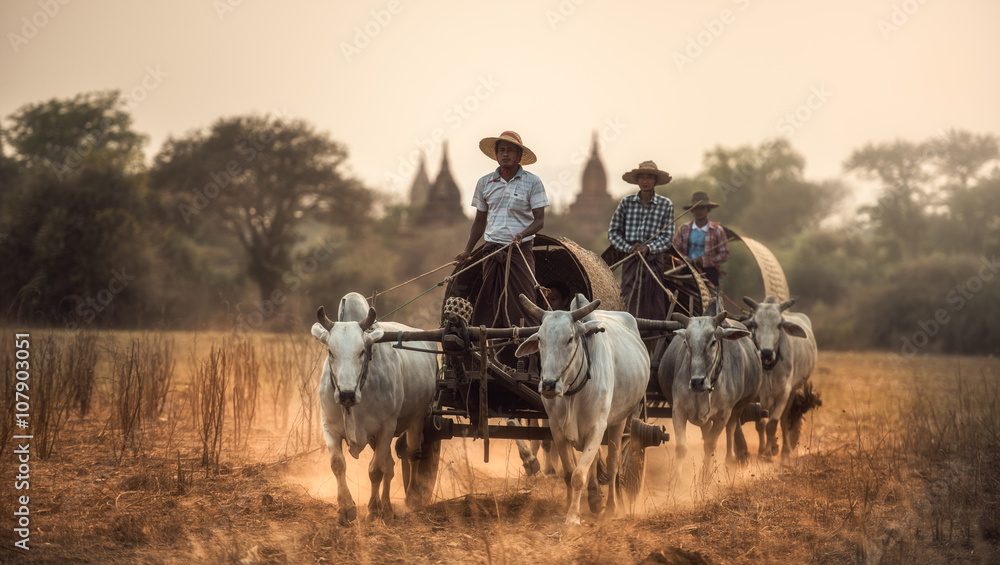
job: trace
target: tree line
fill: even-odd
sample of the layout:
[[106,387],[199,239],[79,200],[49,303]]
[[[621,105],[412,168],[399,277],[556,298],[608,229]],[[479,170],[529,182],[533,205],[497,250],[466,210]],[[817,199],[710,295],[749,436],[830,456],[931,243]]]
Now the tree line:
[[[332,304],[347,292],[385,289],[451,259],[469,226],[416,227],[410,207],[378,193],[349,174],[347,147],[301,118],[256,114],[219,118],[210,125],[168,139],[148,164],[142,149],[148,138],[136,130],[120,92],[104,91],[28,104],[5,118],[0,137],[0,259],[8,275],[0,279],[0,306],[5,323],[77,328],[258,329],[299,331],[320,303]],[[783,138],[735,148],[716,147],[706,151],[700,173],[667,186],[678,210],[694,190],[703,190],[721,204],[711,217],[769,246],[782,263],[798,308],[812,315],[821,347],[883,347],[907,356],[923,351],[991,353],[991,336],[1000,335],[1000,291],[995,281],[1000,237],[1000,155],[995,135],[950,130],[924,141],[888,140],[860,147],[845,159],[844,170],[877,185],[877,201],[841,215],[850,192],[842,180],[814,181],[804,178],[805,159]],[[722,288],[733,299],[760,292],[753,262],[735,252]],[[607,237],[591,238],[565,218],[549,213],[544,233],[571,237],[600,254]],[[378,309],[401,305],[409,296],[386,296]]]

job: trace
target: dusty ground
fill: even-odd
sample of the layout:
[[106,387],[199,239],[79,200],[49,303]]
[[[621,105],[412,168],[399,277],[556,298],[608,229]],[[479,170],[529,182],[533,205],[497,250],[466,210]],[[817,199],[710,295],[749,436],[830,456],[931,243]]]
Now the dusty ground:
[[[271,417],[260,417],[249,450],[224,449],[218,476],[200,466],[200,443],[190,425],[165,418],[149,429],[142,453],[117,462],[108,449],[105,417],[71,418],[51,459],[32,462],[30,552],[13,551],[13,468],[9,446],[4,455],[0,496],[6,517],[0,535],[0,562],[49,563],[687,563],[951,563],[995,563],[1000,561],[1000,434],[1000,361],[990,359],[927,358],[899,365],[883,354],[822,353],[813,381],[822,395],[823,407],[808,416],[797,457],[789,464],[754,462],[740,469],[716,465],[707,484],[691,479],[701,457],[691,457],[677,476],[671,446],[648,450],[647,486],[631,512],[603,520],[585,512],[582,528],[563,527],[565,490],[561,477],[525,477],[511,442],[493,441],[490,464],[482,462],[482,442],[447,442],[434,504],[417,512],[406,510],[398,480],[393,488],[396,517],[383,522],[362,519],[350,526],[337,525],[335,483],[322,450],[286,459],[288,442]],[[367,453],[349,468],[349,481],[361,515],[368,496]],[[753,427],[745,427],[755,451]]]

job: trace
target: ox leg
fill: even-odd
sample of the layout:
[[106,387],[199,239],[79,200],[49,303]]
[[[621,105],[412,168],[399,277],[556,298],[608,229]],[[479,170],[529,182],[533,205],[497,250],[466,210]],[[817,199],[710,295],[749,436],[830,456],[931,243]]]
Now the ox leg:
[[[541,467],[533,451],[537,451],[537,447],[534,447],[535,442],[531,442],[534,449],[530,449],[526,441],[518,439],[515,443],[522,461],[522,466],[528,476],[534,475],[539,471]],[[506,426],[521,426],[520,422],[515,419],[506,419]]]
[[609,478],[608,500],[605,515],[607,517],[614,517],[616,514],[616,494],[620,464],[622,437],[626,422],[623,421],[608,428],[608,445],[607,470]]
[[587,482],[588,506],[593,514],[598,515],[602,512],[604,502],[598,476],[598,469],[601,458],[599,451],[587,473]]
[[573,505],[572,473],[575,466],[573,459],[572,448],[565,439],[555,430],[553,430],[554,442],[554,450],[558,453],[562,463],[564,479],[567,487],[567,497],[566,499],[567,509]]
[[718,417],[708,422],[702,427],[702,431],[704,447],[704,458],[702,479],[707,480],[710,476],[719,436],[727,429],[728,418],[724,417]]
[[758,459],[769,459],[770,453],[766,437],[766,428],[767,420],[763,419],[755,421],[755,426],[758,436]]
[[688,450],[688,442],[686,434],[687,428],[687,417],[682,411],[679,406],[674,406],[672,414],[672,418],[674,433],[676,464],[676,472],[679,476],[682,469],[682,465]]
[[[790,412],[791,404],[787,403],[782,412],[780,418],[780,423],[782,435],[781,461],[790,461],[791,452],[794,448],[792,446],[789,438],[790,426]],[[774,452],[778,450],[776,442],[775,441]]]
[[326,441],[330,455],[330,463],[331,469],[337,481],[338,495],[338,520],[342,525],[355,520],[357,516],[356,506],[347,485],[346,472],[346,461],[342,450],[343,438],[339,437],[335,438],[325,431]]
[[411,508],[417,508],[421,506],[426,496],[425,490],[426,486],[420,479],[418,475],[418,461],[421,455],[420,450],[423,443],[423,420],[418,420],[405,431],[405,436],[407,440],[405,452],[401,462],[405,484],[406,505]]
[[369,518],[380,518],[391,517],[393,513],[390,500],[390,488],[391,480],[394,475],[394,464],[391,454],[391,445],[392,435],[390,430],[388,434],[382,433],[374,445],[374,455],[369,467],[369,476],[371,484],[371,493],[368,507],[369,511]]
[[585,445],[579,460],[571,476],[571,484],[572,492],[570,504],[566,520],[566,525],[580,525],[580,502],[583,490],[586,485],[590,474],[596,475],[591,468],[596,463],[595,459],[598,453],[605,426],[598,425],[594,428],[589,439]]

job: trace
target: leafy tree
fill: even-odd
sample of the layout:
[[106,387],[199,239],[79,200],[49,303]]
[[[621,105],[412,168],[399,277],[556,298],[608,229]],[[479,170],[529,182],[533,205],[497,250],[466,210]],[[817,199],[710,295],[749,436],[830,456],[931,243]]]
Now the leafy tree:
[[8,118],[12,125],[4,133],[13,150],[15,162],[26,171],[48,170],[56,175],[59,180],[64,180],[81,166],[85,160],[96,155],[102,155],[121,170],[134,173],[143,170],[141,147],[147,137],[132,130],[132,119],[118,90],[79,94],[71,99],[53,99],[43,102],[25,105]]
[[176,207],[176,218],[186,226],[209,222],[235,237],[246,255],[248,274],[258,286],[263,301],[279,286],[281,277],[291,266],[293,246],[301,237],[298,228],[303,221],[311,219],[357,229],[364,226],[374,199],[369,190],[344,172],[347,155],[345,148],[303,120],[255,116],[241,116],[217,120],[207,131],[196,131],[178,139],[170,138],[156,157],[151,175],[152,186]]
[[[143,228],[145,220],[144,176],[128,169],[140,161],[142,136],[130,130],[131,120],[116,92],[79,95],[75,98],[28,105],[9,115],[5,138],[14,151],[9,160],[16,169],[16,182],[4,186],[5,236],[0,242],[0,263],[11,267],[0,282],[0,303],[15,318],[73,322],[80,326],[98,319],[121,321],[123,312],[140,303],[139,275],[149,264]],[[75,156],[71,161],[62,159],[63,154]]]
[[722,206],[712,214],[713,219],[735,227],[755,238],[771,241],[796,233],[819,222],[830,214],[846,193],[837,181],[819,184],[803,180],[804,158],[793,149],[786,139],[765,142],[756,148],[748,145],[732,149],[718,147],[705,153],[702,179],[717,187]]

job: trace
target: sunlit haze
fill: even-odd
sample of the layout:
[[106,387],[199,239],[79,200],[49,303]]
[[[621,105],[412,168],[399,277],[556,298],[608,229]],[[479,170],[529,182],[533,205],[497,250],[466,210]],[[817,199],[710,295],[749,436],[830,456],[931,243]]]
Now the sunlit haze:
[[456,179],[467,202],[477,178],[494,166],[478,151],[478,139],[512,128],[540,158],[530,169],[544,180],[557,211],[573,201],[592,134],[597,131],[614,196],[629,191],[620,174],[649,158],[677,177],[698,173],[704,151],[718,145],[733,147],[784,135],[806,159],[806,177],[817,181],[842,176],[842,161],[863,144],[900,138],[922,141],[952,127],[979,133],[1000,133],[1000,3],[989,0],[848,0],[837,2],[726,0],[703,2],[510,1],[501,3],[445,1],[269,2],[228,0],[161,2],[75,2],[22,0],[4,2],[0,8],[6,42],[0,53],[0,115],[7,116],[25,104],[102,89],[120,89],[131,103],[135,130],[148,134],[147,159],[155,155],[166,138],[207,126],[220,117],[261,111],[303,118],[348,146],[352,172],[370,186],[403,198],[421,150],[426,151],[431,179],[437,174],[444,139]]

